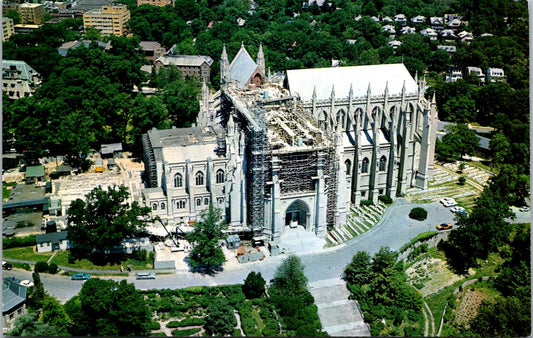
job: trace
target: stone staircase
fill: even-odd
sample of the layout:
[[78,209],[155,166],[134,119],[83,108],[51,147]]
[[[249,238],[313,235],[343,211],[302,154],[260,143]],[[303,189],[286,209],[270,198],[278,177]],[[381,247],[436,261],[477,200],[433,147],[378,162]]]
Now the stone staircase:
[[331,245],[337,245],[353,238],[367,231],[372,227],[379,222],[386,208],[385,204],[380,202],[376,205],[365,206],[361,205],[358,206],[352,205],[350,209],[351,213],[347,218],[346,224],[340,226],[327,233],[326,242]]

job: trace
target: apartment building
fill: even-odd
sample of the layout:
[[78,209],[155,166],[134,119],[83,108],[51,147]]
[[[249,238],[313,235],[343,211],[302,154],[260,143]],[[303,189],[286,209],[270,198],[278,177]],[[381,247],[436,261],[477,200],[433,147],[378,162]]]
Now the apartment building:
[[2,17],[2,40],[3,42],[7,40],[13,33],[14,35],[14,23],[13,19],[4,17]]
[[118,36],[127,35],[126,27],[126,23],[130,18],[130,12],[125,5],[117,4],[103,6],[99,9],[91,10],[83,15],[84,28],[92,27],[98,30],[105,35],[113,35]]
[[37,24],[37,25],[42,23],[45,12],[44,6],[42,4],[32,3],[23,3],[18,6],[18,8],[21,18],[21,22],[24,24]]

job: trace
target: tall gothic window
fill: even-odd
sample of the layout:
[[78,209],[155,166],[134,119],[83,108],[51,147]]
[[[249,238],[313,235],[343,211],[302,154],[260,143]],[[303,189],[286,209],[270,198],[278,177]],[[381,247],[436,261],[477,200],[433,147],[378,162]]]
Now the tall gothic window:
[[224,171],[220,169],[219,169],[216,174],[216,183],[224,183]]
[[182,175],[178,173],[174,177],[174,187],[179,188],[177,187],[182,187],[183,183]]
[[161,210],[165,210],[166,207],[165,203],[161,203]]
[[345,162],[346,174],[347,175],[351,175],[351,162],[348,158]]
[[208,198],[204,198],[204,205],[209,205],[209,199]]
[[379,161],[379,171],[385,171],[386,169],[386,157],[384,156],[382,156]]
[[184,209],[185,207],[185,201],[181,200],[179,201],[177,201],[177,208],[180,209]]
[[201,206],[201,202],[202,202],[200,198],[196,199],[196,204],[197,206]]
[[365,157],[362,162],[362,167],[361,172],[363,173],[367,173],[368,171],[369,162],[368,158]]
[[204,176],[203,172],[200,171],[196,173],[196,185],[199,186],[204,185]]
[[152,205],[152,210],[157,210],[157,205],[158,204],[154,203]]

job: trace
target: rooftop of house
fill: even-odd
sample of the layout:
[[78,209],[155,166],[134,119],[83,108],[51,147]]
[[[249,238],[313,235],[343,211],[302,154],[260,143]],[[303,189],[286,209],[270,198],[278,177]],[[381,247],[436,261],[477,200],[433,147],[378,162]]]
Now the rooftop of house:
[[156,41],[141,41],[139,44],[142,50],[145,51],[154,51],[161,48],[161,44]]
[[14,60],[2,60],[2,78],[7,79],[12,78],[11,73],[16,72],[16,78],[19,79],[31,81],[34,80],[31,78],[35,75],[40,75],[35,70],[24,61]]
[[123,150],[122,145],[122,143],[114,143],[110,144],[102,144],[101,147],[101,154],[112,154],[116,151],[121,151]]
[[39,244],[44,243],[48,243],[50,242],[54,244],[59,244],[60,241],[65,240],[67,239],[68,231],[62,231],[58,232],[54,232],[42,234],[37,234],[36,237],[36,243]]
[[11,277],[7,277],[3,279],[2,310],[3,314],[9,313],[13,308],[15,308],[26,301],[27,288],[23,286],[19,285],[19,281]]
[[40,166],[28,166],[26,169],[26,178],[41,177],[43,177],[45,174],[45,169],[43,165],[38,165]]

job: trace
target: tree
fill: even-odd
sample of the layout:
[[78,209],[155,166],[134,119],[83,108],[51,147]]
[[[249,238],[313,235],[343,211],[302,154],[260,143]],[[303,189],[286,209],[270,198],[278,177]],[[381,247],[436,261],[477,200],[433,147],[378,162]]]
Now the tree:
[[70,299],[65,305],[66,312],[73,321],[70,333],[74,335],[109,336],[145,336],[149,334],[149,327],[151,316],[142,294],[137,291],[133,283],[128,283],[124,280],[117,282],[110,280],[103,280],[95,278],[91,278],[84,283],[78,295]]
[[409,217],[416,220],[421,221],[425,220],[427,217],[427,211],[423,208],[420,207],[416,207],[410,210]]
[[502,164],[506,162],[510,154],[511,150],[511,144],[509,140],[502,132],[497,132],[499,133],[494,134],[490,140],[489,147],[491,151],[492,156],[494,164]]
[[208,306],[206,310],[207,315],[206,322],[204,326],[208,334],[213,335],[227,335],[232,334],[237,323],[232,307],[228,304],[226,300],[221,298],[215,298]]
[[451,150],[455,159],[461,158],[465,155],[470,155],[474,154],[476,150],[479,143],[479,139],[474,131],[469,129],[466,124],[457,124],[455,125],[450,125],[446,127],[447,131],[447,134],[443,136],[442,141],[446,146],[450,147]]
[[34,284],[33,288],[30,288],[28,294],[28,307],[35,309],[41,308],[43,300],[47,295],[42,282],[40,279],[39,273],[36,271],[32,273],[32,276]]
[[106,191],[100,187],[94,188],[90,193],[85,196],[85,201],[78,199],[72,202],[70,207],[67,212],[68,216],[67,221],[68,238],[71,243],[79,247],[106,252],[115,246],[120,245],[121,241],[128,237],[133,237],[140,234],[149,220],[150,207],[142,207],[135,201],[130,205],[127,201],[129,197],[129,193],[127,187],[123,186],[110,186]]
[[345,269],[346,280],[350,283],[359,285],[363,285],[368,283],[371,277],[370,273],[371,259],[370,255],[364,251],[358,251],[353,257],[351,262]]
[[43,300],[42,317],[42,321],[46,324],[48,324],[56,328],[59,336],[64,336],[68,335],[68,328],[70,323],[70,319],[66,313],[64,309],[54,297],[47,297]]
[[291,255],[286,258],[276,270],[273,281],[273,286],[277,293],[291,296],[300,294],[302,291],[307,290],[307,278],[304,274],[304,267],[299,257]]
[[190,264],[194,269],[201,268],[205,268],[209,272],[218,267],[220,267],[225,260],[224,254],[220,246],[219,241],[223,235],[222,231],[225,227],[225,223],[221,219],[221,210],[210,204],[208,210],[202,210],[200,214],[200,221],[195,223],[195,229],[187,235],[187,240],[194,246],[188,258]]
[[443,106],[443,111],[447,116],[447,120],[452,122],[459,123],[466,123],[475,121],[476,117],[476,112],[475,101],[466,96],[457,96],[449,99]]
[[29,313],[19,316],[15,321],[14,328],[10,331],[6,333],[9,336],[15,336],[38,337],[46,337],[59,336],[60,332],[54,327],[41,321],[38,321],[38,314],[35,312],[27,312]]
[[243,292],[248,299],[261,297],[265,291],[265,281],[259,272],[252,271],[247,276],[242,287]]

